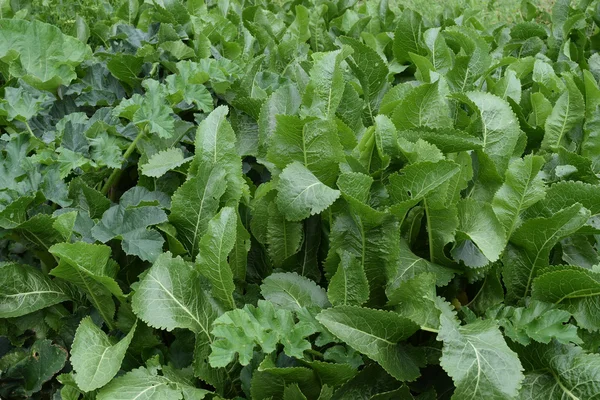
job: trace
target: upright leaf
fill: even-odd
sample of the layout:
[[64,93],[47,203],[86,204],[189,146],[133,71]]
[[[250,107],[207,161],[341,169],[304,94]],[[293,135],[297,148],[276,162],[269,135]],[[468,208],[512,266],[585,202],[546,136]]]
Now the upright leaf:
[[210,280],[212,287],[212,293],[214,297],[225,305],[227,309],[232,309],[236,307],[233,297],[233,292],[235,288],[232,271],[227,261],[227,257],[235,245],[236,235],[237,214],[232,207],[224,207],[214,218],[209,221],[207,229],[200,241],[199,252],[196,263],[200,272]]

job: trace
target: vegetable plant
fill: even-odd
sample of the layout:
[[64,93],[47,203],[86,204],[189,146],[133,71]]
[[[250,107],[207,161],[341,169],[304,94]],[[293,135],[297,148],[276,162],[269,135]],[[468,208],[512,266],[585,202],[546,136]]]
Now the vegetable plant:
[[448,10],[432,20],[389,1],[102,0],[53,9],[23,2],[0,2],[0,81],[3,93],[0,106],[0,398],[129,400],[194,399],[600,399],[600,55],[600,2],[558,0],[549,15],[525,0],[516,23],[484,25],[473,10]]

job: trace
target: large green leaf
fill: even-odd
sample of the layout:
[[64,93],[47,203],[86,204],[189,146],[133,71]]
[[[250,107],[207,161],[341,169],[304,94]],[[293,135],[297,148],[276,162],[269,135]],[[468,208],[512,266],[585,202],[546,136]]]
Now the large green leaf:
[[546,345],[536,344],[517,349],[525,367],[525,377],[518,399],[529,400],[543,398],[551,400],[568,399],[597,399],[600,392],[600,356],[596,354],[586,354],[581,348],[571,345],[563,345],[555,342]]
[[30,266],[13,263],[7,263],[5,264],[0,264],[0,318],[8,318],[22,316],[33,312],[70,299],[67,291],[60,285],[50,279],[39,270]]
[[307,278],[294,273],[274,273],[265,278],[261,286],[261,293],[265,299],[280,308],[292,311],[299,311],[303,308],[316,307],[321,308],[325,308],[330,305],[324,289],[319,286],[313,281]]
[[516,353],[509,348],[497,326],[493,320],[480,320],[461,326],[449,304],[440,299],[436,302],[441,311],[438,339],[443,342],[442,355],[440,362],[441,366],[452,378],[456,387],[452,398],[456,400],[466,398],[493,398],[500,399],[516,397],[524,377],[522,372],[523,368]]
[[509,247],[504,256],[504,262],[505,268],[503,274],[504,282],[507,287],[508,295],[514,298],[526,297],[530,292],[533,280],[542,268],[549,266],[550,251],[559,240],[576,232],[589,219],[590,212],[577,203],[562,210],[547,218],[538,218],[527,220],[513,233],[510,241],[519,247]]
[[191,264],[178,257],[172,258],[170,253],[166,252],[160,255],[153,265],[143,277],[132,297],[132,309],[137,316],[149,325],[161,329],[172,330],[176,328],[186,328],[196,333],[204,340],[212,342],[210,327],[214,319],[223,312],[202,286],[202,282],[199,271]]
[[128,334],[116,344],[113,344],[108,336],[96,325],[92,321],[90,317],[86,317],[81,322],[76,332],[72,347],[71,362],[75,371],[75,380],[79,388],[86,392],[92,391],[101,387],[110,382],[120,369],[121,365],[134,334],[136,325],[134,325]]
[[533,281],[532,290],[532,298],[556,304],[559,307],[567,310],[572,313],[580,326],[592,331],[600,330],[600,321],[597,310],[600,305],[600,273],[574,266],[553,266],[541,271],[540,275]]
[[231,309],[235,308],[235,302],[233,298],[233,292],[235,288],[233,280],[233,273],[227,261],[227,257],[235,245],[236,235],[237,214],[233,208],[229,207],[225,207],[209,222],[206,232],[200,241],[199,250],[199,254],[196,260],[199,271],[211,281],[213,296],[225,305],[227,309]]
[[358,351],[378,362],[386,371],[399,380],[415,380],[419,375],[419,368],[421,364],[417,355],[411,353],[411,349],[400,342],[408,338],[418,329],[418,325],[396,313],[352,306],[339,306],[322,311],[316,318],[332,333]]
[[320,213],[329,207],[339,197],[340,192],[329,187],[323,183],[303,165],[295,161],[287,166],[281,174],[278,186],[277,206],[286,218],[291,221],[298,221],[306,218],[312,215]]
[[62,33],[58,27],[36,20],[30,21],[23,19],[1,19],[0,24],[2,33],[0,37],[0,59],[9,64],[9,71],[12,76],[20,77],[33,86],[40,89],[55,90],[61,85],[67,85],[76,78],[75,68],[91,55],[89,47],[72,37]]

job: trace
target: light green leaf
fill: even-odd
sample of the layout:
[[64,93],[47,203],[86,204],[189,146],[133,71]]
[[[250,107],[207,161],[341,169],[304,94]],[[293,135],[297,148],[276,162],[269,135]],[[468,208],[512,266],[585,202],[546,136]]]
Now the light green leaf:
[[422,47],[420,41],[423,29],[422,19],[421,14],[408,8],[403,11],[394,34],[393,51],[394,57],[398,63],[403,64],[410,60],[409,53],[420,54]]
[[469,262],[471,258],[463,252],[467,249],[458,242],[452,252],[454,257],[461,260],[469,267],[481,267],[497,260],[504,249],[506,242],[504,229],[498,220],[490,204],[467,198],[459,201],[458,206],[459,225],[456,233],[457,241],[469,241],[476,245],[488,262],[482,264]]
[[411,321],[395,313],[380,310],[350,306],[338,306],[323,311],[317,316],[317,320],[331,332],[356,350],[376,361],[390,374],[399,380],[412,380],[418,377],[420,364],[417,360],[407,354],[410,350],[399,343],[406,339],[418,330],[418,326]]
[[134,334],[136,325],[134,324],[129,333],[116,344],[96,325],[92,321],[90,317],[86,317],[81,322],[76,332],[71,350],[71,362],[76,373],[74,376],[78,387],[85,392],[88,392],[99,388],[110,382],[120,369],[121,365]]
[[29,84],[39,89],[53,91],[61,85],[68,86],[70,82],[76,78],[75,68],[92,54],[89,47],[73,37],[63,34],[58,27],[36,20],[14,19],[2,19],[2,28],[3,34],[0,38],[0,59],[9,64],[9,71],[12,76],[20,77]]
[[303,358],[303,351],[311,348],[310,344],[305,338],[315,332],[312,326],[303,322],[295,323],[292,312],[284,309],[275,310],[271,302],[259,300],[257,308],[248,303],[244,308],[227,312],[214,321],[211,333],[217,338],[211,345],[212,352],[209,357],[211,367],[225,367],[234,359],[235,353],[239,354],[239,364],[246,365],[251,361],[255,347],[259,346],[265,354],[275,351],[278,343],[282,343],[286,354],[291,357]]
[[197,255],[200,239],[206,231],[209,222],[217,212],[221,198],[226,190],[225,172],[222,168],[200,169],[198,175],[187,180],[173,195],[169,222],[177,229],[178,237],[192,258]]
[[422,273],[404,281],[393,291],[385,291],[388,295],[389,301],[388,305],[393,305],[396,312],[420,325],[422,329],[436,330],[439,326],[440,313],[435,304],[436,298],[435,275],[431,273]]
[[195,145],[195,156],[188,173],[189,178],[205,175],[205,170],[220,169],[225,170],[227,187],[225,198],[225,202],[230,201],[236,204],[242,195],[242,191],[245,184],[242,177],[242,162],[237,152],[237,137],[226,117],[229,111],[228,107],[224,106],[219,106],[208,115],[208,117],[201,122],[196,132]]
[[554,341],[547,345],[539,344],[533,344],[524,348],[520,347],[518,351],[523,363],[526,367],[525,378],[518,399],[523,400],[546,399],[550,400],[577,399],[596,399],[600,390],[600,354],[587,354],[579,347],[571,345],[562,345]]
[[533,281],[532,290],[532,298],[556,304],[560,308],[566,309],[573,315],[580,326],[591,331],[598,331],[600,327],[600,318],[597,311],[600,306],[600,273],[574,266],[553,266],[541,271],[539,276]]
[[541,147],[546,150],[553,146],[560,146],[562,145],[567,133],[584,119],[585,111],[584,98],[570,75],[565,75],[566,89],[557,101],[552,110],[545,123],[545,132]]
[[469,92],[462,94],[456,94],[455,97],[469,105],[477,115],[476,134],[482,139],[482,145],[481,152],[486,153],[495,165],[497,173],[503,175],[508,165],[517,144],[520,134],[519,124],[516,116],[507,102],[492,94],[481,92]]
[[159,375],[158,370],[162,368],[150,367],[141,367],[133,370],[124,375],[113,380],[99,391],[96,398],[99,400],[160,400],[203,399],[209,392],[203,389],[195,388],[193,384],[186,379],[183,379],[177,375],[178,372],[169,367],[165,366],[162,369],[163,374]]
[[512,235],[511,242],[519,247],[509,247],[504,258],[504,271],[503,276],[509,297],[518,298],[526,297],[529,293],[533,280],[541,269],[548,266],[550,251],[559,240],[572,234],[585,224],[591,213],[576,202],[571,206],[562,210],[547,218],[536,218],[525,221]]
[[178,148],[171,148],[159,152],[150,157],[146,164],[141,165],[141,171],[143,175],[151,177],[158,178],[162,176],[167,172],[180,166],[187,162],[191,161],[191,158],[184,158],[183,152]]
[[39,270],[30,266],[13,263],[0,263],[0,318],[9,318],[22,316],[33,312],[70,299],[70,298],[62,287],[45,275]]
[[109,246],[91,244],[83,242],[61,243],[53,246],[48,250],[60,259],[59,265],[51,271],[51,274],[70,282],[81,288],[86,294],[93,305],[100,313],[109,327],[113,326],[113,318],[115,311],[115,307],[112,294],[123,301],[124,296],[114,277],[116,273],[116,264],[110,258],[111,250]]
[[367,277],[360,259],[347,251],[342,251],[340,258],[340,263],[336,272],[331,279],[328,286],[327,296],[333,305],[352,305],[359,306],[363,304],[368,300],[370,291]]
[[143,82],[143,85],[146,90],[141,106],[133,115],[132,123],[148,127],[150,133],[155,133],[161,138],[171,138],[174,134],[174,119],[171,115],[174,111],[166,104],[165,97],[165,88],[157,81],[152,79],[148,79]]
[[577,326],[568,323],[571,317],[571,313],[558,309],[554,304],[533,300],[525,307],[502,306],[486,311],[486,317],[497,320],[504,330],[505,335],[509,337],[514,341],[524,345],[529,345],[532,339],[539,342],[548,344],[554,339],[564,344],[571,342],[578,344],[582,343],[581,339],[577,336]]
[[9,121],[16,119],[22,121],[27,121],[43,110],[45,102],[48,106],[53,97],[43,92],[36,96],[20,87],[18,88],[6,87],[4,97],[0,102],[0,110],[6,111],[6,116]]
[[344,78],[343,71],[340,64],[352,51],[350,47],[342,47],[342,49],[328,52],[313,53],[312,57],[314,61],[311,69],[309,73],[310,78],[302,97],[302,104],[308,114],[325,119],[330,119],[335,113],[340,103],[344,90]]
[[339,197],[340,192],[329,187],[324,184],[304,166],[297,162],[293,162],[286,167],[282,172],[280,176],[280,180],[277,186],[278,191],[277,200],[277,204],[279,209],[289,221],[298,221],[306,218],[312,215],[320,213],[329,207]]
[[523,368],[516,353],[508,347],[494,320],[480,320],[461,326],[449,304],[438,298],[437,302],[441,312],[438,340],[443,342],[442,354],[440,365],[452,378],[456,388],[452,397],[456,400],[470,398],[503,399],[516,397],[524,377],[522,372]]
[[196,259],[196,263],[200,272],[210,280],[212,287],[212,293],[214,297],[225,305],[227,309],[232,309],[236,307],[233,297],[233,292],[235,288],[232,271],[227,261],[227,257],[235,245],[236,235],[237,214],[232,207],[224,207],[218,214],[209,221],[207,229],[200,241],[198,257]]
[[397,128],[401,130],[406,130],[414,128],[423,127],[437,129],[444,129],[452,126],[452,121],[450,117],[450,109],[447,101],[444,96],[440,93],[439,82],[429,84],[423,84],[412,89],[403,99],[394,110],[392,119]]
[[267,233],[266,242],[268,246],[267,249],[269,256],[273,262],[274,266],[278,267],[282,265],[284,261],[299,251],[303,237],[303,228],[301,222],[296,222],[288,221],[279,210],[275,202],[270,202],[267,221]]
[[514,229],[518,228],[521,223],[521,212],[528,208],[543,198],[545,194],[544,182],[539,175],[539,171],[544,163],[544,159],[539,156],[527,155],[523,159],[519,158],[511,162],[506,172],[505,182],[496,193],[492,202],[493,209],[506,232],[506,238],[510,239]]
[[132,297],[132,309],[137,316],[149,325],[158,329],[172,330],[176,328],[183,328],[188,329],[198,334],[198,340],[202,339],[211,342],[210,327],[215,318],[222,312],[203,287],[199,271],[190,263],[185,261],[179,257],[171,258],[171,253],[167,252],[160,255],[156,261],[141,280]]
[[263,297],[278,308],[293,311],[299,311],[303,308],[309,308],[313,307],[326,308],[330,305],[325,290],[319,286],[313,281],[307,278],[291,272],[285,273],[273,273],[263,280],[261,287],[261,293]]
[[269,144],[267,159],[280,169],[284,169],[289,164],[294,161],[301,163],[316,176],[319,180],[327,185],[333,185],[338,173],[338,163],[344,159],[344,153],[337,132],[337,125],[332,121],[301,119],[295,116],[278,115],[276,119],[276,127]]

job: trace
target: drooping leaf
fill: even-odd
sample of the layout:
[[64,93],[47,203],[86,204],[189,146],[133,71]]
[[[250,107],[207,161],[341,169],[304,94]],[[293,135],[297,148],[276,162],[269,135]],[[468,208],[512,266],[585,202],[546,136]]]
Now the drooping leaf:
[[72,348],[71,362],[75,373],[75,380],[79,388],[85,392],[92,391],[101,387],[110,382],[120,369],[128,347],[129,347],[135,331],[135,324],[126,336],[117,343],[113,344],[108,336],[97,326],[92,322],[91,318],[85,317],[81,322],[76,332]]
[[19,317],[50,306],[70,299],[67,291],[36,268],[29,266],[12,263],[0,264],[0,317],[4,318]]
[[411,354],[411,349],[400,343],[414,333],[419,328],[413,322],[392,312],[351,306],[339,306],[322,311],[317,317],[318,321],[335,335],[347,343],[356,350],[366,355],[379,363],[386,371],[399,380],[412,380],[419,376],[420,357],[415,354]]

